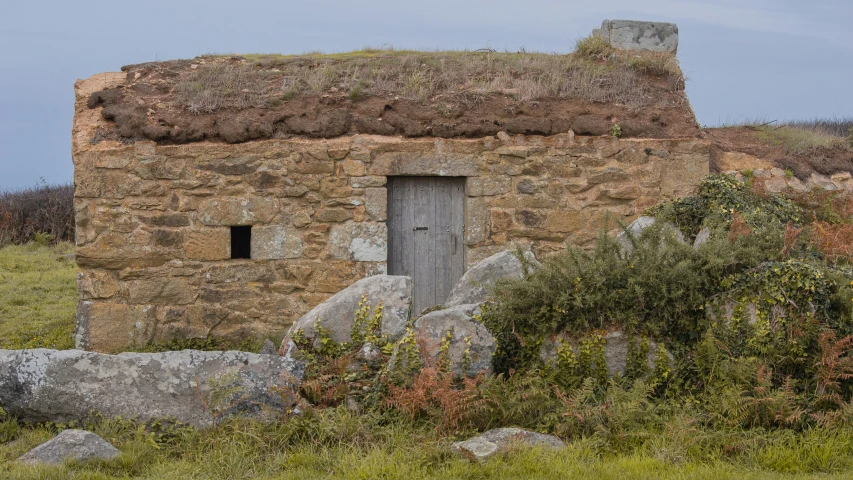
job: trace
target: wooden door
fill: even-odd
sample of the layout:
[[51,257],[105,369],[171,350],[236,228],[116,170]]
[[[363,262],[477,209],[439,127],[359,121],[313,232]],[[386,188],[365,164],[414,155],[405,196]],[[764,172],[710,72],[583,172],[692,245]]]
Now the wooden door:
[[423,309],[444,303],[452,288],[465,271],[464,224],[464,178],[454,177],[389,177],[387,186],[388,198],[388,273],[392,275],[406,275],[413,279],[414,289],[413,314],[419,314]]

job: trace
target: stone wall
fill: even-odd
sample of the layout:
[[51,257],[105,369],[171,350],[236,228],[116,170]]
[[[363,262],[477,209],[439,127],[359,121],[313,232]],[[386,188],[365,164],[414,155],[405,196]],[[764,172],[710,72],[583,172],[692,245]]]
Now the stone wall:
[[[474,140],[422,139],[358,136],[327,140],[272,140],[234,145],[211,143],[165,146],[143,141],[133,144],[76,142],[74,150],[77,261],[82,270],[79,275],[78,346],[99,351],[113,351],[154,340],[212,335],[232,338],[282,333],[292,322],[315,305],[360,278],[386,271],[386,177],[400,175],[460,176],[466,178],[466,261],[470,265],[515,242],[529,245],[538,256],[564,248],[565,242],[589,245],[608,217],[626,222],[660,199],[688,194],[708,172],[709,144],[702,140],[622,140],[610,137],[575,137],[571,132],[550,137],[501,135]],[[252,259],[230,260],[230,227],[234,225],[252,225]]]

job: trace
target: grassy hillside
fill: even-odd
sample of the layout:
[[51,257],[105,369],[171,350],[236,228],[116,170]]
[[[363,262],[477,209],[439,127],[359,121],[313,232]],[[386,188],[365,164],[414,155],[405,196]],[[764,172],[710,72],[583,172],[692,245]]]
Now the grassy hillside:
[[25,245],[11,245],[0,248],[0,348],[12,349],[40,347],[62,349],[73,348],[72,337],[77,296],[75,278],[77,268],[72,256],[73,244],[61,243],[55,246],[44,244],[30,243]]

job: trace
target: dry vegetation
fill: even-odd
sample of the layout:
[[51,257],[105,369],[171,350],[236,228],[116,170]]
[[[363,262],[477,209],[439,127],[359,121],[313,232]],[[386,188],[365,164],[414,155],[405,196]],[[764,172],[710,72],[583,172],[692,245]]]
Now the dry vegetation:
[[397,97],[409,100],[425,101],[440,98],[454,104],[476,104],[489,94],[510,95],[522,101],[555,98],[577,99],[600,102],[613,102],[641,106],[649,100],[648,85],[638,75],[646,73],[673,77],[673,88],[678,86],[680,74],[675,55],[638,53],[612,55],[598,46],[585,47],[586,43],[579,42],[578,54],[564,55],[526,52],[464,51],[423,52],[384,50],[364,50],[344,54],[284,56],[274,55],[248,55],[240,57],[201,57],[197,66],[176,85],[180,101],[191,113],[212,112],[222,107],[246,108],[251,107],[261,108],[302,95],[324,94],[330,91],[346,93],[353,101],[368,96]]
[[758,138],[774,146],[782,147],[787,153],[798,155],[805,154],[821,149],[839,148],[847,150],[853,148],[850,140],[847,136],[838,134],[837,130],[826,125],[802,123],[798,124],[794,123],[777,127],[768,125],[761,128],[758,133]]
[[11,243],[24,243],[36,239],[36,235],[49,236],[51,241],[73,241],[74,233],[73,196],[74,190],[72,184],[49,185],[44,182],[34,187],[11,191],[0,191],[0,245]]

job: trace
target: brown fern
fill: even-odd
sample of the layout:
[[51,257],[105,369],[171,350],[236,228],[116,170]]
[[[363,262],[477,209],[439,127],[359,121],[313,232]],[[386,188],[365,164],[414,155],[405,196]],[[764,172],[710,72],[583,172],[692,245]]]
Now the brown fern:
[[486,407],[486,399],[482,398],[478,387],[482,380],[481,376],[463,379],[461,384],[455,381],[452,373],[429,367],[421,370],[415,377],[411,385],[403,386],[388,385],[389,392],[384,401],[385,406],[401,410],[413,420],[421,416],[434,417],[439,421],[437,428],[446,432],[456,431],[471,421],[474,415]]
[[819,334],[818,342],[821,353],[815,363],[817,383],[816,388],[816,395],[837,404],[843,403],[840,397],[841,382],[853,378],[853,356],[848,355],[850,348],[853,343],[853,335],[849,335],[841,339],[837,339],[835,331],[829,330]]
[[734,212],[732,221],[729,228],[728,239],[733,242],[738,238],[749,234],[751,230],[747,223],[746,223],[738,212]]
[[785,227],[783,239],[783,248],[782,253],[784,258],[789,258],[796,249],[800,235],[803,231],[802,227],[798,228],[793,226],[791,223],[787,223]]
[[810,231],[810,240],[815,246],[824,256],[829,261],[837,262],[840,260],[850,260],[853,256],[853,225],[849,224],[839,224],[835,225],[824,221],[817,221],[812,224]]
[[321,407],[327,407],[336,405],[344,401],[347,395],[350,391],[350,384],[341,379],[346,375],[347,369],[353,360],[353,355],[343,355],[337,358],[332,358],[328,359],[328,363],[324,365],[320,372],[303,382],[300,388],[301,395],[313,405]]

